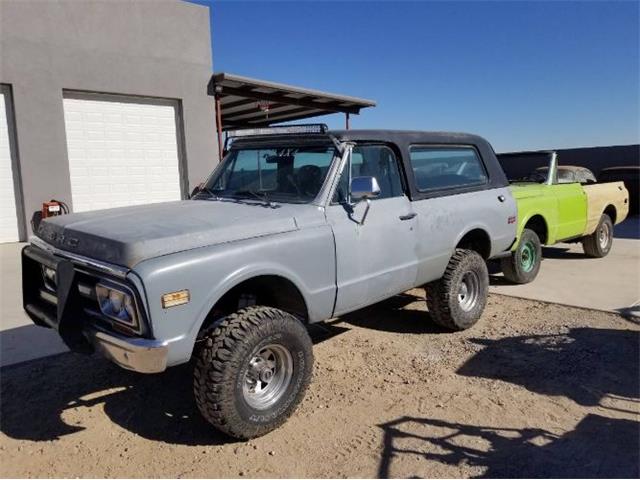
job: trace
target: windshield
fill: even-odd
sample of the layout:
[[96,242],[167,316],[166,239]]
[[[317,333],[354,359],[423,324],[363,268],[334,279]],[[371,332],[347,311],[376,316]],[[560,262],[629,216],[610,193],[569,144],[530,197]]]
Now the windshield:
[[224,198],[251,198],[263,200],[290,203],[307,203],[313,201],[319,193],[335,154],[335,148],[324,146],[291,146],[293,147],[235,149],[230,152],[205,186],[204,190],[212,196]]
[[[545,183],[548,181],[549,173],[549,167],[540,167],[535,170],[526,177],[523,181],[528,181],[540,183]],[[557,175],[557,183],[561,184],[566,183],[574,183],[576,180],[573,171],[562,167],[558,167],[556,175]]]
[[[498,154],[497,157],[507,177],[510,182],[528,182],[545,183],[548,172],[548,166],[551,159],[551,154],[547,152],[524,152],[520,153],[508,153]],[[547,171],[537,171],[542,168],[546,168]]]
[[541,183],[546,183],[548,179],[549,172],[548,171],[548,167],[542,167],[537,169],[532,172],[526,177],[521,180],[523,181],[527,181]]

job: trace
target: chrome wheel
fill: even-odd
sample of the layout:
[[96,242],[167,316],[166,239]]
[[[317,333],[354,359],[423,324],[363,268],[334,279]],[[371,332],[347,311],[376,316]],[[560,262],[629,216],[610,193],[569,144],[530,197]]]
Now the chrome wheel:
[[460,307],[465,311],[470,311],[476,305],[480,290],[480,282],[477,274],[473,271],[465,273],[461,281],[458,293],[458,299]]
[[611,233],[610,225],[604,221],[600,228],[598,235],[598,239],[601,249],[605,250],[609,244]]
[[291,354],[288,349],[281,345],[271,344],[254,351],[249,362],[249,366],[246,372],[243,383],[243,396],[248,405],[257,410],[265,410],[272,406],[283,396],[291,381],[293,374],[293,362]]

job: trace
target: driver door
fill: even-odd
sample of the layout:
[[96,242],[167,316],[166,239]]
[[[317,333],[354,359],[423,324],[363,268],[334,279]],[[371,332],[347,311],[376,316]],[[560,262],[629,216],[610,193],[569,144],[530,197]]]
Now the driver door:
[[[392,149],[384,145],[355,146],[343,170],[332,201],[326,210],[326,216],[334,234],[336,253],[337,294],[334,315],[345,313],[405,291],[415,286],[418,264],[416,250],[417,235],[416,228],[416,216],[412,209],[412,205],[406,194],[398,160]],[[372,200],[365,222],[361,222],[367,205],[365,201],[352,205],[349,201],[349,179],[358,176],[375,176],[380,187],[380,194]]]

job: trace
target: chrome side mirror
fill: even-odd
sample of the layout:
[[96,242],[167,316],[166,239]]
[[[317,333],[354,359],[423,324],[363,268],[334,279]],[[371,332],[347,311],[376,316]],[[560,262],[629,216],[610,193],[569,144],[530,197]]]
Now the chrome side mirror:
[[380,188],[376,178],[372,176],[364,176],[352,178],[350,190],[352,200],[357,201],[364,200],[375,197],[380,194]]
[[356,177],[352,178],[350,188],[350,195],[352,200],[357,202],[364,201],[367,203],[365,211],[362,218],[358,223],[362,226],[364,224],[370,208],[370,199],[380,195],[380,188],[376,178],[372,176],[363,176],[361,177]]

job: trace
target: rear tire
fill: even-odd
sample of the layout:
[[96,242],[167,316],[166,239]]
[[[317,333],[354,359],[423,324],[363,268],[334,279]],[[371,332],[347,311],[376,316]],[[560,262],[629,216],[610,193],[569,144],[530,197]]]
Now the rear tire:
[[483,258],[475,251],[463,249],[456,249],[441,279],[430,283],[426,287],[426,293],[427,305],[433,321],[439,325],[448,329],[458,331],[467,329],[474,325],[480,318],[487,302],[489,281],[487,267]]
[[613,241],[613,223],[611,219],[607,214],[603,214],[595,231],[590,235],[583,238],[582,242],[584,253],[588,256],[594,258],[601,258],[606,256],[611,249]]
[[505,278],[510,281],[517,284],[524,284],[532,282],[535,279],[539,272],[542,256],[542,250],[540,240],[538,236],[534,231],[525,228],[522,233],[519,243],[515,251],[508,257],[501,259],[501,267]]
[[253,306],[239,311],[225,318],[204,334],[202,344],[195,353],[196,361],[194,369],[194,392],[197,406],[205,419],[219,430],[235,438],[246,439],[262,436],[283,424],[294,411],[303,398],[312,375],[313,361],[312,342],[304,325],[292,315],[276,308],[261,306]]

